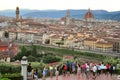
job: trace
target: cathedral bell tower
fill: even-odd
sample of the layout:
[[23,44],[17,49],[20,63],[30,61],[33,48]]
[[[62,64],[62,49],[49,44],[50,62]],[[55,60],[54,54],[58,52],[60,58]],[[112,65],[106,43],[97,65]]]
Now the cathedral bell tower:
[[70,12],[71,11],[67,10],[66,15],[66,25],[70,25]]
[[16,7],[16,20],[19,20],[19,7]]

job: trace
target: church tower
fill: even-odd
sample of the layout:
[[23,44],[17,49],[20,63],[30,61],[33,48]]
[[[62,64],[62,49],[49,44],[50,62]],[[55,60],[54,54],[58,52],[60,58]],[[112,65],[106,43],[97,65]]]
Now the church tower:
[[70,25],[70,12],[71,11],[67,10],[66,15],[66,25]]
[[16,7],[16,20],[19,20],[19,7]]

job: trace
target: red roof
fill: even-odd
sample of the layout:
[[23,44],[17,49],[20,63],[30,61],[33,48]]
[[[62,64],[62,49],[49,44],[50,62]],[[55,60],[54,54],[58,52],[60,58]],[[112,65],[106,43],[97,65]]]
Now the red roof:
[[87,38],[84,40],[91,41],[97,41],[97,39],[95,38]]
[[61,20],[61,21],[65,21],[66,19],[66,17],[62,17]]
[[8,52],[8,46],[7,42],[3,41],[4,42],[0,41],[0,58],[8,57],[8,56],[12,57],[16,55],[18,52],[18,46],[17,46],[13,44],[12,45],[9,49],[9,55]]

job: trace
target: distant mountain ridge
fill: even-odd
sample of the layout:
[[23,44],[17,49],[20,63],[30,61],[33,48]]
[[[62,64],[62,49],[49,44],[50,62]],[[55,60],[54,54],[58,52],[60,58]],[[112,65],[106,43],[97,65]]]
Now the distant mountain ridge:
[[[20,16],[26,17],[37,18],[60,18],[65,16],[66,15],[66,11],[68,10],[34,10],[24,9],[20,9]],[[109,12],[105,10],[92,10],[90,11],[94,14],[95,18],[95,19],[99,19],[112,20],[116,20],[120,21],[120,11]],[[83,19],[84,15],[88,10],[81,9],[83,10],[70,10],[70,14],[72,18],[76,18]],[[15,17],[15,10],[3,10],[5,11],[0,11],[0,15],[12,17]]]

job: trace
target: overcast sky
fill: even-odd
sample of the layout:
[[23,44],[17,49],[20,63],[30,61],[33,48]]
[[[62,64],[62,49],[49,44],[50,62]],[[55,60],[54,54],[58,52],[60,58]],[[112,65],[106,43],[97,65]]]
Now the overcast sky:
[[99,10],[101,9],[109,11],[120,11],[120,0],[1,0],[0,3],[0,10],[13,9],[15,9],[18,5],[20,9],[32,9],[43,10],[54,9],[58,10],[71,9],[87,9],[89,8],[93,10]]

